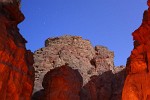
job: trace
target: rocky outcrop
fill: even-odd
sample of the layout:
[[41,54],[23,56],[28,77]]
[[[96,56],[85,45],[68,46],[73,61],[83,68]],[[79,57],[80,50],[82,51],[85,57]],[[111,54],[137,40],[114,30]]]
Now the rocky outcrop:
[[112,73],[112,71],[107,71],[100,75],[96,76],[92,76],[90,81],[85,85],[83,87],[81,91],[81,96],[80,94],[81,99],[79,100],[121,100],[122,89],[124,84],[125,76],[125,70],[123,66],[115,68],[115,73]]
[[[43,97],[49,97],[50,100],[51,95],[49,90],[54,91],[56,91],[60,89],[62,91],[66,89],[65,87],[62,87],[55,82],[56,83],[54,86],[50,83],[54,81],[56,77],[51,77],[51,82],[42,78],[46,77],[48,72],[51,76],[53,72],[53,70],[60,72],[59,71],[54,69],[58,69],[60,70],[62,66],[67,64],[73,70],[77,70],[82,77],[83,79],[83,83],[80,88],[80,100],[99,100],[103,98],[105,98],[105,100],[120,100],[121,98],[122,89],[124,81],[125,75],[124,67],[114,67],[114,63],[113,61],[114,57],[114,53],[103,46],[97,46],[93,48],[88,40],[84,40],[80,37],[76,36],[70,36],[66,35],[68,36],[63,36],[54,38],[50,38],[45,41],[45,46],[47,46],[36,51],[34,55],[34,59],[35,63],[34,62],[35,72],[35,86],[33,100],[40,100],[36,98],[40,98],[44,95],[47,94],[47,95]],[[78,84],[79,82],[74,81],[69,79],[70,73],[69,76],[61,77],[64,79],[68,78],[67,83],[66,83],[68,87],[71,87],[70,83]],[[42,82],[43,80],[43,83],[47,82],[50,84],[47,84],[48,89],[46,88],[45,87],[43,91]],[[61,70],[62,72],[60,73],[66,73],[70,69],[65,69],[67,70]],[[52,88],[56,86],[56,84],[59,88]],[[59,94],[59,92],[55,92],[55,94]],[[52,100],[57,100],[56,97]],[[73,100],[71,99],[63,99],[66,100]],[[80,79],[79,77],[76,79]],[[64,97],[67,98],[69,97]]]
[[44,78],[43,82],[43,86],[45,90],[45,97],[46,99],[44,100],[50,100],[48,99],[55,100],[61,100],[59,99],[66,100],[80,100],[80,95],[79,97],[80,90],[82,86],[83,83],[82,78],[78,71],[77,70],[73,70],[72,68],[65,65],[66,66],[62,66],[59,68],[54,69],[47,73]]
[[[150,84],[149,86],[150,80],[150,8],[147,8],[149,9],[145,11],[144,14],[142,23],[140,27],[132,33],[134,41],[134,48],[131,53],[130,57],[128,58],[127,65],[127,73],[128,75],[126,79],[124,87],[122,96],[122,100],[150,100]],[[150,6],[150,0],[148,0],[148,6]]]
[[41,83],[45,74],[50,70],[61,66],[66,64],[67,63],[73,69],[78,69],[79,72],[83,78],[83,83],[85,84],[89,81],[91,76],[101,74],[106,71],[113,70],[114,66],[113,60],[114,56],[114,53],[110,51],[105,47],[101,46],[96,46],[94,49],[88,40],[83,40],[82,37],[74,36],[67,36],[69,35],[55,38],[50,38],[45,41],[45,45],[46,47],[40,49],[35,52],[34,57],[34,61],[35,61],[34,65],[36,73],[35,74],[35,90],[36,90],[42,89]]
[[70,67],[66,65],[60,67],[58,67],[48,72],[45,76],[43,81],[43,85],[44,89],[41,93],[44,95],[40,97],[33,96],[33,100],[61,100],[59,99],[64,100],[80,100],[80,92],[83,82],[82,78],[78,71],[76,70],[74,70]]
[[20,3],[16,0],[1,0],[0,3],[0,99],[3,100],[12,100],[10,99],[17,100],[30,100],[32,94],[34,77],[34,68],[32,67],[33,63],[33,54],[28,50],[26,50],[25,45],[26,41],[19,32],[19,30],[17,26],[17,24],[24,20],[24,17],[19,8]]

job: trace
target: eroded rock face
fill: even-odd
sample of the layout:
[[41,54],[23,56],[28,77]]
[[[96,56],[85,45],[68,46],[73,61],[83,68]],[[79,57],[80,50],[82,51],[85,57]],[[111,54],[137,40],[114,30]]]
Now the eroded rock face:
[[46,47],[40,49],[35,52],[34,57],[34,61],[35,61],[34,65],[36,73],[35,74],[35,91],[36,91],[43,88],[42,87],[41,83],[45,74],[50,70],[61,66],[66,64],[67,63],[71,68],[80,70],[79,71],[79,72],[83,78],[83,83],[85,84],[89,81],[91,76],[101,74],[106,71],[113,70],[114,66],[113,60],[114,56],[114,54],[111,50],[110,52],[106,47],[100,46],[96,46],[94,49],[88,40],[83,40],[82,37],[74,36],[67,36],[69,35],[55,38],[50,38],[46,40],[45,45]]
[[[33,96],[33,100],[40,100],[40,99],[44,100],[45,99],[41,97],[47,97],[46,100],[51,100],[51,92],[56,91],[53,93],[57,94],[61,94],[57,90],[65,91],[66,88],[61,86],[61,84],[64,85],[63,83],[59,83],[58,85],[56,80],[60,76],[56,77],[54,76],[50,78],[48,78],[49,80],[42,80],[44,76],[47,77],[46,73],[50,73],[48,75],[52,75],[53,71],[50,70],[54,70],[59,73],[59,71],[54,69],[62,69],[61,66],[68,64],[69,68],[70,66],[72,70],[77,70],[82,77],[83,79],[83,83],[78,91],[80,90],[80,94],[80,98],[76,98],[79,100],[111,100],[121,100],[121,96],[123,84],[124,84],[125,74],[124,67],[114,67],[114,61],[113,63],[114,54],[113,52],[108,50],[106,47],[102,46],[97,46],[93,48],[88,40],[84,40],[80,37],[76,36],[70,36],[66,35],[68,36],[63,36],[55,38],[50,38],[46,40],[45,45],[46,47],[40,49],[35,52],[34,57],[35,62],[34,65],[36,71],[35,86],[35,92]],[[79,82],[75,81],[70,78],[66,77],[72,76],[65,76],[61,75],[63,79],[68,79],[65,84],[70,88],[74,88],[70,83],[78,84]],[[61,70],[61,73],[69,73],[69,69],[64,69],[66,70]],[[64,100],[71,100],[73,99],[69,99],[67,95],[62,95],[64,96]],[[43,83],[47,83],[48,84],[44,85],[44,90],[41,84],[42,82],[43,81]],[[54,96],[53,100],[58,100],[57,96]],[[56,85],[57,83],[58,88],[53,88],[51,87],[56,87]],[[80,79],[80,77],[76,75],[77,79]],[[79,95],[76,91],[76,96],[78,96]],[[52,84],[53,80],[56,84]],[[47,87],[49,88],[45,88],[45,86]]]
[[[123,91],[122,98],[124,100],[150,100],[150,84],[149,86],[150,80],[150,8],[147,8],[149,9],[144,12],[143,21],[140,27],[132,33],[134,41],[134,48],[131,53],[130,57],[128,58],[127,65],[127,73],[128,75],[126,79]],[[150,6],[150,0],[148,0],[148,6]]]
[[2,0],[0,3],[0,99],[3,100],[9,100],[13,99],[14,100],[30,100],[32,94],[34,78],[34,68],[32,67],[33,63],[33,55],[30,50],[26,50],[25,45],[26,41],[21,35],[17,26],[17,24],[24,20],[24,16],[23,15],[19,9],[19,4],[13,0],[15,2],[9,3],[5,3],[8,1],[6,0]]

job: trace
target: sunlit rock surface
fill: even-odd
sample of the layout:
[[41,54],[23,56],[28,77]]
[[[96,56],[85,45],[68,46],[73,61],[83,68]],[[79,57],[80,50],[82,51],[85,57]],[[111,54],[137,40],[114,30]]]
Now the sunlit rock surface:
[[17,26],[18,24],[19,23],[24,20],[24,17],[19,8],[19,4],[20,5],[18,1],[12,0],[14,2],[11,2],[11,0],[0,0],[0,100],[30,100],[32,94],[34,78],[34,68],[32,67],[33,63],[33,54],[28,50],[26,50],[25,45],[26,41],[19,32],[19,30]]
[[[122,89],[125,77],[125,73],[124,68],[123,66],[119,67],[114,67],[114,53],[103,46],[100,46],[92,47],[90,41],[82,39],[82,37],[77,36],[73,36],[65,35],[67,36],[63,36],[54,38],[50,38],[45,41],[45,45],[46,47],[40,49],[35,52],[34,56],[35,78],[35,84],[34,91],[33,100],[41,100],[37,98],[40,98],[49,97],[45,99],[47,100],[51,100],[51,95],[50,91],[55,91],[55,94],[60,94],[58,90],[65,91],[66,87],[60,87],[64,85],[65,84],[60,82],[59,85],[57,83],[52,85],[48,80],[43,79],[45,75],[46,78],[47,74],[45,73],[51,73],[53,69],[54,70],[59,73],[59,71],[54,69],[61,69],[61,65],[62,66],[67,64],[72,70],[77,70],[83,80],[83,84],[80,88],[80,94],[76,92],[73,94],[77,93],[76,96],[80,96],[80,100],[101,100],[103,97],[103,100],[121,100],[121,97]],[[70,75],[65,77],[62,74],[62,78],[67,79],[65,78],[69,79],[65,82],[70,82],[66,83],[68,87],[73,88],[74,85],[70,85],[70,83],[79,84],[78,83],[78,82],[71,79],[72,78],[68,78]],[[45,86],[49,88],[43,88],[42,84],[42,80],[44,84],[45,83],[49,83]],[[67,95],[63,95],[66,96],[63,100],[74,100],[69,98]],[[67,73],[69,69],[64,69],[66,70],[61,70],[61,73]],[[55,81],[58,77],[51,77],[51,81]],[[52,100],[58,100],[57,96]],[[59,88],[51,88],[57,86]],[[77,76],[76,75],[77,79],[81,79]]]
[[[150,100],[150,8],[147,8],[149,9],[145,11],[143,16],[143,20],[141,26],[136,30],[132,33],[134,41],[134,48],[131,53],[130,57],[128,58],[127,65],[127,74],[128,74],[126,79],[124,87],[122,96],[122,100]],[[148,6],[150,6],[150,0],[148,0]]]

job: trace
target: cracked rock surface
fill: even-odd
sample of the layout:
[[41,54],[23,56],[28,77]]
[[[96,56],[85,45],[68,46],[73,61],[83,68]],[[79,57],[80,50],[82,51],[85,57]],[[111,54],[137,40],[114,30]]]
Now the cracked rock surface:
[[[62,70],[62,66],[66,65],[70,67],[73,71],[74,70],[78,71],[81,76],[83,80],[83,83],[79,90],[80,90],[80,95],[76,94],[77,97],[81,97],[76,100],[101,100],[102,98],[106,98],[103,100],[121,100],[122,87],[123,87],[125,75],[124,67],[123,66],[119,67],[114,67],[114,53],[111,51],[107,49],[109,48],[102,46],[97,46],[93,47],[90,42],[90,41],[83,39],[81,38],[83,37],[66,35],[64,36],[52,38],[48,38],[45,42],[45,47],[42,48],[34,52],[34,58],[35,64],[34,62],[35,74],[35,84],[34,91],[33,100],[40,100],[35,98],[50,97],[45,100],[49,100],[51,97],[55,97],[52,93],[59,94],[60,91],[64,91],[67,88],[61,88],[65,86],[64,85],[64,83],[57,85],[59,84],[53,84],[52,86],[51,82],[58,80],[64,80],[69,79],[67,82],[69,82],[67,86],[64,87],[71,87],[69,83],[73,82],[74,84],[78,84],[78,82],[81,84],[79,81],[76,83],[71,80],[68,78],[72,74],[68,74],[69,76],[64,75],[69,71],[65,71],[66,69],[62,71],[61,72],[62,77],[57,77],[56,78],[57,74],[52,75],[52,71],[57,71],[54,73],[58,73],[60,69],[61,70]],[[48,80],[43,80],[44,76],[48,74],[47,73],[51,74],[52,79],[47,77]],[[49,82],[46,87],[50,87],[48,88],[43,88],[42,83]],[[67,97],[67,93],[66,95],[57,95],[58,97],[62,96],[65,98]],[[56,90],[61,90],[56,92],[57,91],[52,87],[60,87]],[[52,99],[56,100],[60,100],[58,98]],[[73,98],[71,99],[64,99],[67,100],[73,100]],[[70,89],[70,93],[69,90],[68,91],[70,94],[72,90]],[[49,91],[51,91],[51,93],[47,93]],[[54,70],[57,69],[59,70]]]

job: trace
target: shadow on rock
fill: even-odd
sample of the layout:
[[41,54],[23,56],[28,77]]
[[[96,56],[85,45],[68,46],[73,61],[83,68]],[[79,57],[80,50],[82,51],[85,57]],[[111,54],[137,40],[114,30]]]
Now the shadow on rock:
[[116,74],[113,74],[112,71],[108,71],[103,73],[102,75],[96,76],[92,76],[90,81],[84,86],[83,87],[80,93],[80,100],[121,100],[122,89],[123,87],[125,76],[125,69]]

